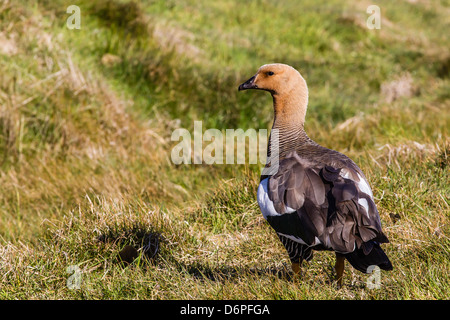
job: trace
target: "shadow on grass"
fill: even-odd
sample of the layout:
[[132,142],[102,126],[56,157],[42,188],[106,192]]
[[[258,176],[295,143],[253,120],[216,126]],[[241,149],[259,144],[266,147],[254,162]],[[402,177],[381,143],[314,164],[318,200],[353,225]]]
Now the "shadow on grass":
[[239,266],[227,266],[225,265],[214,267],[207,266],[195,263],[188,265],[178,263],[179,270],[189,274],[199,280],[206,280],[218,282],[237,280],[250,276],[273,276],[283,280],[289,281],[293,280],[294,276],[287,266],[275,267],[262,268]]

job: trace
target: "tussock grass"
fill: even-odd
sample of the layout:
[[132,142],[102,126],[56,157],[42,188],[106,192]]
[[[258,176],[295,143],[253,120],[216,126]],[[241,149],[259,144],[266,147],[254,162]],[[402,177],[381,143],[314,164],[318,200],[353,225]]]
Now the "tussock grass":
[[[442,2],[381,2],[382,29],[369,31],[365,26],[367,4],[317,1],[272,3],[263,0],[243,5],[236,1],[153,1],[149,3],[130,1],[78,1],[82,11],[82,29],[70,30],[65,27],[67,2],[63,1],[5,1],[0,6],[0,297],[4,299],[439,299],[448,299],[450,258],[449,96],[448,39],[442,31],[448,29],[447,8]],[[261,64],[280,61],[298,67],[309,83],[310,99],[306,127],[309,136],[324,146],[346,153],[360,165],[371,184],[385,231],[391,241],[385,248],[394,265],[394,271],[381,274],[381,289],[369,289],[366,284],[368,277],[347,267],[343,288],[337,289],[334,282],[334,255],[329,252],[318,252],[312,261],[305,264],[302,279],[293,278],[284,248],[259,212],[256,196],[260,170],[259,165],[172,165],[170,158],[172,130],[181,127],[192,129],[194,120],[203,120],[203,129],[269,128],[272,116],[271,99],[260,92],[237,93],[237,85],[252,75]],[[125,266],[117,258],[126,245],[134,247],[138,254],[133,262]],[[156,235],[160,241],[157,254],[149,260],[144,251],[150,235]],[[77,267],[82,280],[78,289],[68,288],[69,266]]]

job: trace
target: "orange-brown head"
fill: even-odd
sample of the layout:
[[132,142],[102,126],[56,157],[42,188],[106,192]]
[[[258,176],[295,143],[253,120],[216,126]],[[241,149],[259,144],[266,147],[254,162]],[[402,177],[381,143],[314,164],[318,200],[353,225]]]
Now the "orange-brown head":
[[289,65],[276,63],[277,64],[268,64],[261,66],[256,74],[248,80],[239,86],[239,90],[255,89],[269,91],[272,95],[274,99],[274,106],[275,116],[280,121],[292,121],[304,123],[308,99],[308,90],[306,82],[299,72]]

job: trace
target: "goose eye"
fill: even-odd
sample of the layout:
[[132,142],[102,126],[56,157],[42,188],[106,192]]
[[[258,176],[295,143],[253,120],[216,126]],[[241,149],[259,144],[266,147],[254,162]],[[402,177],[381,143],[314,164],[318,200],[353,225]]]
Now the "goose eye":
[[270,71],[269,70],[266,74],[269,76],[275,75],[274,74],[274,72]]

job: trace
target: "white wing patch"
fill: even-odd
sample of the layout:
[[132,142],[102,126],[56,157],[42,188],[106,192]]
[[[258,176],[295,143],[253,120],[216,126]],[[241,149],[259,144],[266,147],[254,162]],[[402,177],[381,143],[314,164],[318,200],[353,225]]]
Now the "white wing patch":
[[[257,201],[260,207],[260,209],[265,219],[267,219],[267,216],[280,216],[280,215],[275,209],[273,203],[270,199],[268,195],[268,177],[260,182],[257,192]],[[289,208],[291,207],[286,206],[286,212],[283,213],[291,213],[296,211],[298,209]]]
[[350,172],[344,168],[342,169],[341,169],[340,173],[339,173],[341,177],[348,179],[351,179]]
[[369,208],[368,201],[364,198],[359,198],[358,201],[359,204],[365,208],[367,217],[370,219],[369,214]]
[[346,179],[354,180],[356,184],[357,183],[359,189],[363,192],[367,194],[373,199],[373,195],[370,187],[368,183],[365,179],[364,177],[357,173],[358,183],[355,176],[354,178],[350,171],[344,168],[340,170],[340,176]]
[[[365,179],[364,177],[359,174],[357,174],[359,180],[358,182],[353,179],[349,171],[345,169],[341,169],[340,175],[344,178],[354,180],[357,185],[360,191],[368,195],[372,200],[373,202],[373,194],[371,189],[368,183]],[[369,217],[369,204],[366,198],[360,198],[359,197],[358,202],[365,210],[368,217]]]
[[365,178],[359,174],[357,174],[357,176],[359,180],[358,182],[354,179],[349,171],[344,168],[340,172],[340,176],[346,179],[349,179],[354,181],[357,185],[360,190],[368,195],[373,199],[373,194],[369,185]]
[[260,182],[257,192],[257,201],[259,205],[261,211],[265,219],[267,219],[267,216],[280,216],[280,215],[275,209],[273,203],[270,199],[268,195],[268,177]]
[[373,194],[369,185],[365,179],[361,176],[358,174],[359,179],[360,181],[356,184],[358,184],[358,188],[363,192],[367,194],[372,198],[373,198]]

